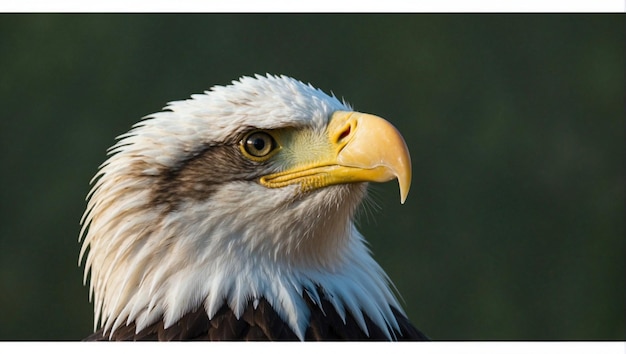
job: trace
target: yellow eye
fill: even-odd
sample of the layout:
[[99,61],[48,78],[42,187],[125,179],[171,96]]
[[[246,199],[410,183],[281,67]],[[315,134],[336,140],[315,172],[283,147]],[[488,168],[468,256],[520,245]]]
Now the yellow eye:
[[273,137],[269,134],[265,132],[261,131],[256,131],[247,135],[242,139],[241,144],[242,150],[253,158],[261,158],[265,157],[273,151],[276,147],[276,143]]

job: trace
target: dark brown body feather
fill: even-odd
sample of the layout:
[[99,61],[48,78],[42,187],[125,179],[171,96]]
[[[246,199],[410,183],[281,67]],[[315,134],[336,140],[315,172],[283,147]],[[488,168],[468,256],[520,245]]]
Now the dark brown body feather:
[[[182,317],[178,322],[165,330],[162,320],[153,324],[136,334],[135,323],[117,328],[110,339],[120,341],[139,341],[143,340],[156,341],[201,340],[226,341],[230,340],[247,341],[261,341],[265,340],[284,341],[295,341],[299,339],[291,329],[279,316],[265,299],[261,299],[255,309],[251,300],[239,320],[225,303],[210,321],[203,307]],[[369,332],[369,336],[361,330],[354,318],[351,314],[346,314],[345,324],[329,301],[322,299],[323,312],[308,296],[304,296],[311,313],[308,327],[305,334],[305,340],[316,341],[335,341],[350,340],[354,341],[371,340],[388,340],[384,332],[379,328],[365,315],[365,320]],[[392,309],[400,328],[400,332],[393,332],[397,340],[429,340],[426,336],[414,327],[405,316],[395,309]],[[88,341],[104,341],[109,340],[109,335],[104,333],[102,329],[84,339]]]

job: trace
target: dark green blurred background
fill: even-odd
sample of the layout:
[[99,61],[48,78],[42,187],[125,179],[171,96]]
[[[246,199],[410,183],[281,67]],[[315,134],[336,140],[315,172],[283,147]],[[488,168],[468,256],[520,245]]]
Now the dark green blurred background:
[[92,332],[93,312],[77,261],[79,224],[91,178],[105,157],[105,150],[140,117],[160,110],[168,101],[183,99],[217,84],[226,84],[242,75],[272,73],[289,75],[345,98],[358,110],[383,116],[395,124],[406,138],[413,160],[413,185],[407,203],[401,207],[396,183],[372,186],[373,202],[361,214],[359,224],[379,262],[398,286],[411,320],[434,339],[625,339],[626,296],[624,216],[624,76],[625,17],[608,15],[118,15],[41,15],[0,15],[1,161],[0,194],[0,339],[79,339]]

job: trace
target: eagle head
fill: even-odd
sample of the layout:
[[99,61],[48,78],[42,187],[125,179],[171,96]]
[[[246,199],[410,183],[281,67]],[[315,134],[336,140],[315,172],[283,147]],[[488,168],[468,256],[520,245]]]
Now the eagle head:
[[285,76],[257,76],[240,78],[227,86],[216,86],[189,99],[169,103],[163,111],[145,117],[117,139],[93,180],[82,222],[80,259],[85,263],[85,282],[90,278],[90,298],[95,308],[95,325],[111,335],[121,327],[133,324],[137,333],[160,320],[167,329],[188,313],[201,309],[210,320],[224,305],[239,319],[248,304],[265,300],[298,338],[303,339],[311,316],[311,307],[306,305],[305,295],[316,305],[328,300],[341,319],[351,315],[366,334],[368,318],[391,339],[398,326],[392,309],[402,310],[391,290],[388,278],[371,256],[353,220],[356,209],[366,194],[367,182],[383,182],[398,178],[402,203],[409,192],[411,173],[409,153],[403,138],[391,124],[379,117],[352,111],[348,105],[314,87]]

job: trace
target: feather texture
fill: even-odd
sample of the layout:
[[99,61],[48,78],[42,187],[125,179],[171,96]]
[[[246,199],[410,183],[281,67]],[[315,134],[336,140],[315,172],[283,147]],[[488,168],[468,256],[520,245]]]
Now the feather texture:
[[338,110],[350,110],[349,106],[311,86],[290,78],[269,76],[243,77],[229,86],[217,86],[188,100],[169,103],[164,111],[145,117],[127,133],[120,136],[94,178],[82,222],[80,259],[85,263],[85,282],[89,278],[90,297],[95,307],[95,328],[102,327],[93,338],[128,339],[263,339],[382,338],[386,339],[417,338],[390,288],[390,280],[371,256],[361,235],[353,224],[354,213],[366,193],[366,183],[334,185],[303,194],[295,185],[270,189],[256,182],[260,176],[279,170],[283,166],[243,159],[238,145],[243,133],[256,129],[300,129],[307,132],[307,140],[323,134],[331,114]]
[[[185,315],[174,325],[166,328],[162,321],[153,324],[136,333],[135,324],[119,327],[110,338],[102,329],[85,339],[91,341],[110,340],[108,339],[131,341],[154,340],[166,341],[195,340],[227,341],[232,340],[261,341],[267,340],[278,341],[295,341],[300,339],[278,315],[268,301],[260,299],[257,306],[253,306],[253,301],[248,302],[241,317],[237,317],[227,304],[223,304],[210,320],[203,308],[196,310]],[[322,307],[318,307],[308,295],[305,300],[312,313],[304,336],[305,340],[327,341],[348,340],[388,340],[387,334],[365,315],[364,319],[368,330],[364,331],[353,316],[349,315],[345,320],[337,314],[332,304],[326,300],[322,300]],[[400,327],[393,332],[395,340],[428,340],[424,334],[411,325],[407,318],[395,309],[391,309]]]

